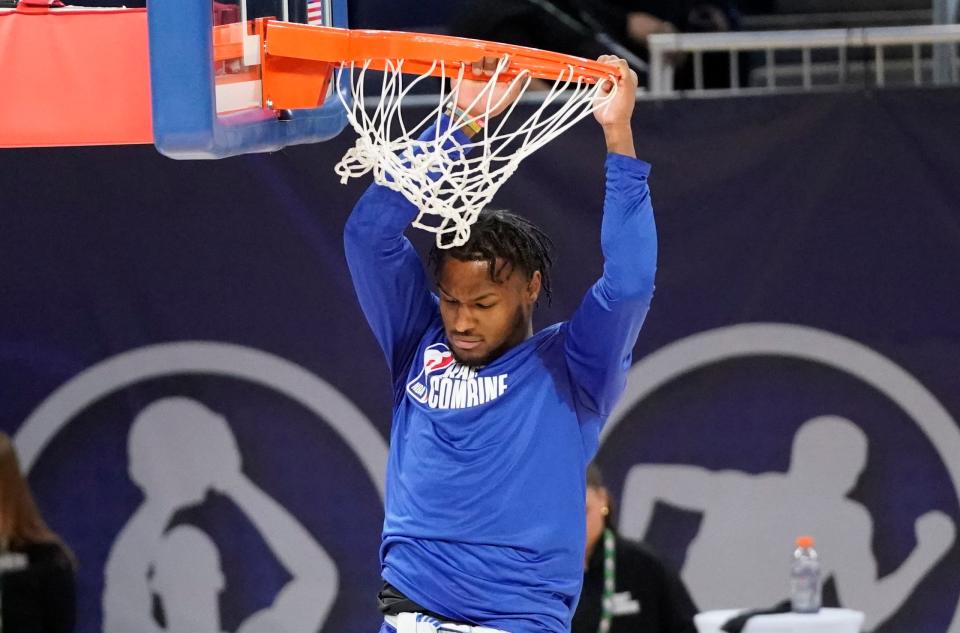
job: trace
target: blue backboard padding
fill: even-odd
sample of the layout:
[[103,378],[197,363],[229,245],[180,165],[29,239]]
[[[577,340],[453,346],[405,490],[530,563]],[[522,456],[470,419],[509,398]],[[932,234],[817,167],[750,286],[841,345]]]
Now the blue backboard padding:
[[[322,107],[290,111],[289,116],[280,121],[270,110],[245,112],[218,116],[216,110],[212,41],[212,7],[210,1],[184,0],[156,0],[148,3],[151,85],[154,143],[159,151],[169,157],[179,159],[215,159],[239,154],[275,151],[287,145],[324,141],[338,134],[347,123],[346,112],[337,98],[330,98]],[[345,28],[347,21],[345,1],[333,0],[333,24]]]

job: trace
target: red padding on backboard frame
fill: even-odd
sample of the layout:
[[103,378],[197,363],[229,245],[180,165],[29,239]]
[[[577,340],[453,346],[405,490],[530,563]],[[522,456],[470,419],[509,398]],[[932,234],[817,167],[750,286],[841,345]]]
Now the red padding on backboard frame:
[[0,12],[0,147],[153,143],[146,9],[90,9],[52,8],[22,1],[16,10]]

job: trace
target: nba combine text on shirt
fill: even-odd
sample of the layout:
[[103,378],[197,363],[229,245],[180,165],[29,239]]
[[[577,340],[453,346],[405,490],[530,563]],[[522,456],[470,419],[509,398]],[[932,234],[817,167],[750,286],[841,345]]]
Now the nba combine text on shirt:
[[494,376],[478,376],[478,369],[457,363],[447,345],[442,343],[428,346],[423,355],[423,368],[419,375],[407,385],[407,392],[414,400],[431,408],[443,410],[468,408],[484,404],[498,398],[504,394],[508,386],[506,373]]

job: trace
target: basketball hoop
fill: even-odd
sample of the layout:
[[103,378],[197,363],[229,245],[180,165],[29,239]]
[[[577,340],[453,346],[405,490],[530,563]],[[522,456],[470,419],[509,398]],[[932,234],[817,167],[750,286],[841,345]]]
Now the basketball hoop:
[[[605,106],[615,97],[617,70],[608,65],[576,57],[517,46],[447,36],[383,31],[361,31],[270,22],[267,29],[267,55],[291,55],[308,62],[334,64],[340,74],[349,74],[349,82],[336,81],[337,95],[347,110],[349,122],[359,136],[335,168],[343,183],[372,171],[376,183],[400,192],[420,210],[412,225],[433,233],[438,247],[447,248],[464,245],[479,214],[522,160],[596,110]],[[412,125],[403,118],[403,103],[417,84],[432,76],[441,78],[443,86],[431,113]],[[553,83],[539,107],[523,120],[517,120],[516,105],[536,77]],[[485,86],[462,111],[456,110],[463,80],[486,81]],[[500,58],[490,77],[466,75],[468,66],[486,57]],[[373,97],[377,106],[366,110],[368,74],[372,69],[384,72]],[[481,129],[466,143],[455,132],[474,123]],[[432,125],[436,125],[436,136],[421,141],[419,136]],[[490,115],[516,95],[512,103],[493,121]],[[499,97],[495,96],[497,83],[508,85]],[[604,95],[602,85],[609,79],[614,87]]]

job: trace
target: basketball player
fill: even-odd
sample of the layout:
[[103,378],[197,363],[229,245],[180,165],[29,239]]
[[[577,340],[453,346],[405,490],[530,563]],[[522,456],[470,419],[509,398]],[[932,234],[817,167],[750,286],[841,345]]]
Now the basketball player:
[[[533,333],[532,314],[540,295],[550,293],[550,242],[544,233],[521,217],[502,211],[483,211],[464,246],[430,254],[436,294],[416,253],[402,233],[418,212],[401,194],[375,184],[361,197],[345,228],[345,250],[359,302],[388,361],[394,398],[384,526],[380,555],[384,586],[378,598],[386,618],[380,632],[438,630],[523,633],[562,633],[568,631],[580,590],[584,552],[585,470],[597,449],[600,429],[622,392],[633,347],[652,298],[657,242],[647,179],[649,165],[636,159],[630,123],[638,80],[622,59],[600,57],[619,72],[618,93],[609,106],[596,112],[608,149],[601,244],[605,260],[603,276],[590,288],[570,320]],[[462,85],[459,107],[464,108],[485,83],[471,80]],[[497,60],[489,59],[472,71],[489,75]],[[466,143],[469,129],[457,132],[459,142]]]

